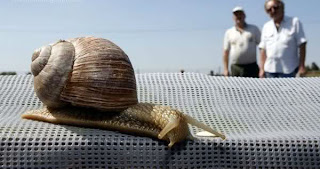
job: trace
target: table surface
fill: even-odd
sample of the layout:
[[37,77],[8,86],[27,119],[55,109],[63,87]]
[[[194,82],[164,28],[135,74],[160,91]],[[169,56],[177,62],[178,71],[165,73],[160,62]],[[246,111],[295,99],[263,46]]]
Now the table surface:
[[[125,134],[114,131],[86,128],[64,125],[57,125],[43,122],[21,119],[20,115],[28,110],[41,108],[43,105],[34,93],[32,75],[0,76],[0,168],[7,168],[253,168],[319,168],[320,164],[319,146],[320,138],[320,78],[305,78],[263,79],[209,76],[204,74],[192,73],[150,73],[146,74],[136,74],[138,98],[140,102],[147,102],[170,106],[190,115],[200,121],[225,134],[228,138],[224,141],[218,138],[198,138],[193,141],[187,141],[177,144],[169,150],[166,142],[155,139]],[[189,126],[193,135],[201,130],[193,126]]]

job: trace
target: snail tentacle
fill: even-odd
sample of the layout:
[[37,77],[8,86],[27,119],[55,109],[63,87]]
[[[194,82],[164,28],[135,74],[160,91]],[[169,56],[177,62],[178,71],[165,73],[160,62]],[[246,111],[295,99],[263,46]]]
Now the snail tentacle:
[[217,131],[214,130],[208,126],[202,123],[190,116],[186,114],[184,114],[185,118],[187,122],[188,123],[195,126],[200,128],[213,134],[219,137],[221,137],[224,141],[226,138],[226,136],[222,134]]
[[177,127],[179,125],[179,121],[178,120],[174,118],[171,118],[167,121],[169,121],[167,125],[162,129],[158,136],[159,139],[161,139],[168,133],[173,129]]

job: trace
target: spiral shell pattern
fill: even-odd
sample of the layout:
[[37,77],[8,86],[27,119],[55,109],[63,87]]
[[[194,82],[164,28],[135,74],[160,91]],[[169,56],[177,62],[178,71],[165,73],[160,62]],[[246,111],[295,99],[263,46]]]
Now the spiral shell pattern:
[[105,112],[112,111],[121,111],[127,108],[131,105],[137,104],[136,82],[133,68],[127,55],[116,45],[110,41],[102,38],[88,37],[61,40],[56,43],[44,47],[34,52],[32,59],[32,72],[35,77],[35,91],[42,102],[49,107],[56,108],[69,104],[76,106],[94,108]]

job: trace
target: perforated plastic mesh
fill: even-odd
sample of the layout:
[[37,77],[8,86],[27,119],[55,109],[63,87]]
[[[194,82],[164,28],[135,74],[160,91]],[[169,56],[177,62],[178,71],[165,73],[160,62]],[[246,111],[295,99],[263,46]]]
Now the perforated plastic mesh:
[[[161,73],[161,74],[137,74],[138,94],[140,102],[150,102],[174,107],[226,134],[227,140],[204,138],[194,141],[188,141],[175,145],[172,149],[168,149],[166,142],[144,137],[139,137],[110,131],[52,124],[21,119],[20,116],[25,110],[41,108],[42,104],[34,94],[32,76],[0,76],[0,168],[160,168],[284,168],[320,168],[320,154],[319,150],[320,134],[320,78],[270,79],[235,78],[213,77],[201,74],[186,73],[182,74]],[[190,127],[193,134],[200,131],[196,128]]]

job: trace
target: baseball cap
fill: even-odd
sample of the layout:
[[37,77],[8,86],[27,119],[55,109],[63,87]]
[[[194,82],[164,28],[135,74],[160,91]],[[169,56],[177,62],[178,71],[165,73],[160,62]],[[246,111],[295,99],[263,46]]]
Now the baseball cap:
[[238,6],[234,7],[236,8],[233,8],[232,12],[234,13],[235,12],[240,11],[244,12],[244,9],[242,7]]

